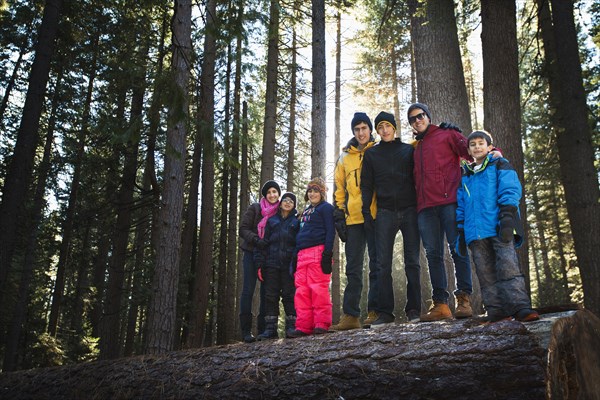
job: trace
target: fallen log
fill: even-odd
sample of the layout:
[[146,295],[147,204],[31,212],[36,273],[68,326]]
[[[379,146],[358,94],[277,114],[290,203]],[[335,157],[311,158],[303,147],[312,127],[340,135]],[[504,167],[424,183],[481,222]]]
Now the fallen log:
[[547,398],[555,400],[574,400],[578,399],[595,400],[600,400],[600,319],[591,312],[583,310],[575,313],[572,317],[560,319],[553,325],[548,350],[547,381]]
[[239,344],[173,352],[158,356],[143,356],[57,367],[0,374],[0,398],[5,399],[199,399],[235,398],[248,399],[287,398],[375,399],[544,399],[546,390],[546,349],[540,346],[538,336],[528,331],[524,323],[505,321],[489,325],[482,325],[470,320],[412,324],[396,324],[378,329],[348,331],[291,340],[286,339],[248,344]]

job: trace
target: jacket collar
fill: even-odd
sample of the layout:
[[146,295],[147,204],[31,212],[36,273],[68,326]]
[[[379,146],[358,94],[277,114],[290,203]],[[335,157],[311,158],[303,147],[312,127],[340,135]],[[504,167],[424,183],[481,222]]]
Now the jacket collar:
[[492,154],[491,153],[486,156],[486,157],[480,169],[475,170],[476,164],[476,162],[469,163],[469,162],[463,159],[461,162],[463,169],[464,170],[466,175],[471,175],[484,171],[487,167],[489,163],[494,162]]

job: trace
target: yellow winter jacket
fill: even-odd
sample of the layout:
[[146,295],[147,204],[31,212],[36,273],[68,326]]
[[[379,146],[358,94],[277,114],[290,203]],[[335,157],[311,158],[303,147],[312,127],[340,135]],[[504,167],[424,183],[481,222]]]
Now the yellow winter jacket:
[[[364,219],[362,213],[362,200],[360,186],[360,175],[365,151],[374,145],[374,141],[369,141],[362,150],[358,150],[358,141],[353,137],[343,149],[337,162],[335,170],[335,179],[336,189],[334,194],[336,207],[345,211],[347,225],[364,224]],[[376,201],[374,193],[371,205],[371,213],[374,219],[376,216]]]

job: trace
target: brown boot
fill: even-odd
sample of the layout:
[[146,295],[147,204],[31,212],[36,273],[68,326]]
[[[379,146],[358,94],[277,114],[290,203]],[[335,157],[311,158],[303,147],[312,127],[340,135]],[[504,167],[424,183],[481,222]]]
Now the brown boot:
[[462,318],[468,318],[473,316],[472,308],[470,302],[470,294],[463,292],[456,295],[456,302],[455,317],[459,319]]
[[363,321],[362,327],[365,328],[370,328],[372,323],[378,319],[378,315],[376,311],[369,311],[368,314],[367,318]]
[[423,322],[428,322],[444,320],[448,319],[452,319],[452,314],[447,304],[439,302],[434,302],[434,303],[426,314],[420,316],[420,320]]
[[352,315],[343,314],[338,324],[330,326],[329,331],[343,331],[362,328],[358,317],[350,316]]

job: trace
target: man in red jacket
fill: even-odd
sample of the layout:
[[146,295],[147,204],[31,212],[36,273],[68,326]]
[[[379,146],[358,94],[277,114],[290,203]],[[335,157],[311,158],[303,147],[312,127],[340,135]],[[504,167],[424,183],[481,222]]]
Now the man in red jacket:
[[433,304],[428,313],[421,316],[421,321],[435,321],[453,318],[448,303],[448,280],[444,265],[444,234],[449,245],[455,268],[457,289],[455,293],[457,306],[454,314],[456,318],[464,318],[473,316],[469,298],[472,291],[471,267],[468,256],[462,256],[456,253],[454,244],[458,237],[456,220],[457,190],[461,180],[460,158],[470,159],[466,138],[454,127],[443,123],[439,126],[431,124],[431,114],[426,104],[414,103],[408,109],[408,119],[416,139],[414,143],[414,175],[417,199],[418,224],[422,241],[426,251],[433,291]]

